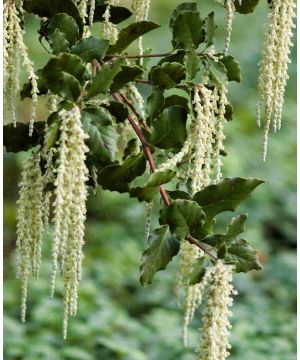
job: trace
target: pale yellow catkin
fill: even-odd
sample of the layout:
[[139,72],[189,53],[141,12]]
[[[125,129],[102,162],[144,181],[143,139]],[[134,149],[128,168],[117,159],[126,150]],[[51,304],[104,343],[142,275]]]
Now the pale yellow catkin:
[[21,319],[25,322],[26,312],[26,306],[28,279],[31,271],[33,276],[38,278],[41,260],[41,251],[43,231],[44,197],[43,193],[44,185],[44,181],[40,166],[40,154],[36,154],[31,156],[25,163],[23,168],[21,181],[19,185],[20,189],[19,194],[19,198],[17,202],[17,240],[16,244],[17,250],[17,276],[21,282]]
[[103,15],[104,20],[103,25],[103,35],[105,39],[109,40],[109,41],[111,45],[115,44],[118,38],[118,34],[119,32],[116,26],[111,22],[110,21],[111,13],[110,15],[111,6],[117,4],[117,2],[112,0],[109,0],[107,3],[106,9]]
[[234,17],[234,13],[235,9],[234,2],[233,0],[225,0],[225,4],[224,4],[226,11],[226,24],[225,41],[224,54],[227,55],[229,48],[231,39],[233,22]]
[[295,27],[293,20],[296,15],[295,10],[296,5],[293,0],[273,0],[271,8],[269,10],[267,23],[265,33],[265,37],[262,58],[259,64],[259,73],[258,84],[259,102],[257,108],[257,121],[260,126],[260,108],[264,107],[264,121],[263,156],[263,161],[266,160],[268,141],[268,136],[271,123],[273,121],[274,132],[281,127],[282,109],[284,101],[284,97],[285,89],[288,78],[288,65],[290,62],[290,49],[293,45],[291,39],[293,35],[293,28]]
[[[147,20],[150,7],[151,0],[132,0],[132,9],[135,15],[135,21],[137,22]],[[143,55],[143,47],[142,42],[142,38],[141,36],[138,40],[138,44],[139,54],[142,55]],[[142,59],[140,59],[140,63],[142,63]]]
[[77,290],[79,282],[81,278],[81,264],[83,257],[82,249],[84,242],[84,224],[86,216],[86,209],[88,170],[85,164],[86,156],[88,149],[85,144],[85,140],[88,136],[84,132],[82,127],[80,110],[76,105],[70,110],[61,110],[59,114],[61,118],[60,136],[58,142],[58,157],[55,184],[54,219],[54,233],[52,249],[52,266],[51,289],[51,296],[53,296],[58,263],[59,259],[64,286],[63,296],[64,298],[64,311],[63,334],[65,339],[67,335],[67,331],[68,315],[75,316],[77,309]]

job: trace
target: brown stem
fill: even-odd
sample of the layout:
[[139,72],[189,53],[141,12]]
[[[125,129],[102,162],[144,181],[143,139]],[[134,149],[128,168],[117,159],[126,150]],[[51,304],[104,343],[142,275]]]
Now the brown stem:
[[[152,172],[155,172],[156,168],[156,166],[151,152],[148,143],[143,134],[141,130],[138,126],[135,121],[129,113],[128,118],[128,119],[135,132],[141,143],[142,144],[144,153],[149,163]],[[197,239],[190,235],[189,236],[188,234],[187,239],[190,243],[195,245],[203,251],[215,259],[216,259],[216,257],[205,249]],[[160,193],[164,203],[168,208],[170,206],[170,202],[166,191],[163,186],[162,184],[159,188]],[[113,98],[118,102],[122,104],[122,100],[117,93],[112,93]]]
[[169,53],[152,54],[148,54],[132,55],[109,55],[105,57],[107,58],[115,58],[128,59],[151,58],[163,57],[167,56],[171,54],[171,52],[167,52]]

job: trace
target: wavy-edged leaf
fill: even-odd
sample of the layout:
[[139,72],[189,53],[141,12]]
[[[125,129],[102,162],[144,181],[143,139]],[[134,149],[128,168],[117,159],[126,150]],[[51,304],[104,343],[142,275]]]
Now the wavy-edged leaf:
[[79,37],[79,29],[77,24],[75,20],[72,16],[70,16],[65,13],[61,13],[54,15],[50,20],[48,26],[47,25],[48,34],[52,34],[57,30],[64,34],[66,39],[68,42],[70,46],[71,46],[76,43]]
[[61,123],[61,119],[58,114],[59,113],[55,112],[50,115],[47,120],[47,124],[48,124],[47,128],[47,132],[45,134],[44,140],[43,147],[48,150],[54,146],[59,137],[59,131]]
[[114,77],[113,82],[110,88],[112,92],[115,92],[122,88],[127,84],[130,82],[132,82],[136,79],[141,77],[143,73],[143,69],[140,67],[136,65],[131,66],[127,65],[122,65],[120,72]]
[[4,125],[3,130],[3,144],[5,147],[7,152],[14,152],[14,153],[22,151],[27,151],[31,148],[40,144],[42,144],[43,140],[45,124],[44,122],[35,122],[32,136],[29,137],[29,125],[24,123],[17,123],[15,128],[13,124]]
[[241,70],[239,62],[232,56],[230,55],[226,55],[228,56],[221,57],[219,61],[224,64],[225,68],[226,68],[227,72],[228,81],[232,81],[241,82],[242,78],[241,77]]
[[227,80],[227,71],[225,66],[222,62],[218,61],[218,62],[210,58],[208,58],[204,60],[208,68],[210,74],[215,81],[219,84],[225,84]]
[[168,234],[168,226],[165,225],[155,230],[154,231],[150,238],[149,243],[148,249],[143,253],[142,258],[140,269],[140,278],[141,284],[145,286],[152,283],[154,277],[157,272],[165,269],[174,256],[178,254],[180,247],[180,243],[173,237]]
[[195,261],[191,268],[187,281],[187,285],[192,285],[199,284],[205,274],[207,268],[209,267],[210,263],[208,257],[204,256],[202,256]]
[[142,187],[137,187],[131,188],[129,193],[131,197],[135,197],[140,201],[144,201],[148,202],[152,201],[154,197],[157,193],[158,191],[158,187],[163,184],[170,182],[174,177],[176,174],[174,171],[170,170],[165,170],[163,171],[158,171],[152,174],[151,175],[147,183]]
[[94,123],[98,123],[102,126],[111,125],[112,123],[112,117],[109,111],[106,109],[102,107],[86,106],[81,112],[82,120],[88,119]]
[[[128,8],[120,6],[116,6],[110,5],[110,16],[109,21],[113,23],[114,24],[118,24],[124,21],[130,17],[131,17],[132,13]],[[96,4],[94,14],[93,22],[104,22],[105,20],[103,16],[106,10],[107,6],[107,4],[105,4],[102,0],[100,1],[96,1]],[[88,22],[89,18],[88,20],[87,18],[87,24]]]
[[187,113],[183,107],[176,106],[172,106],[167,108],[158,116],[154,119],[151,124],[151,128],[152,132],[150,136],[150,143],[161,149],[176,149],[181,147],[185,140],[187,135],[186,129]]
[[235,0],[234,2],[234,6],[236,11],[242,14],[247,14],[253,12],[259,1],[260,0],[245,0],[241,1]]
[[154,88],[153,91],[147,100],[147,111],[150,122],[162,111],[164,103],[164,97],[162,91],[156,88]]
[[210,12],[205,19],[205,38],[206,46],[208,47],[214,44],[214,39],[217,27],[214,20],[214,12]]
[[84,38],[82,39],[70,49],[70,52],[78,56],[84,61],[87,63],[93,61],[91,60],[96,59],[100,63],[104,56],[105,55],[109,45],[109,41],[104,39],[99,39],[95,37],[91,36],[88,38]]
[[117,42],[113,45],[110,46],[108,50],[108,54],[118,54],[125,50],[130,44],[141,36],[151,31],[160,27],[160,25],[156,23],[149,21],[142,21],[131,24],[125,28],[120,31]]
[[183,240],[191,233],[196,231],[202,227],[206,216],[201,207],[196,202],[191,200],[178,199],[173,201],[167,210],[167,224],[169,225],[171,233],[179,240]]
[[129,113],[127,108],[124,104],[114,101],[112,101],[108,104],[110,105],[103,105],[111,114],[115,119],[117,123],[124,122],[127,118]]
[[196,51],[190,50],[192,51],[187,52],[185,57],[184,60],[186,69],[188,76],[188,80],[193,80],[199,71],[202,64],[202,63],[200,60]]
[[178,5],[173,12],[169,23],[170,28],[173,28],[174,24],[174,23],[179,15],[184,12],[188,11],[192,12],[196,12],[198,11],[196,2],[185,2]]
[[146,166],[146,162],[145,158],[143,154],[133,155],[129,157],[120,165],[110,165],[105,167],[98,172],[98,183],[105,189],[112,191],[117,191],[121,193],[129,191],[129,184],[137,177],[141,175],[145,172]]
[[90,98],[99,94],[105,94],[109,92],[111,84],[113,83],[114,78],[121,70],[122,64],[123,66],[124,61],[123,59],[119,59],[111,65],[107,64],[104,64],[93,79],[91,84],[87,88],[87,94]]
[[[37,81],[37,85],[39,90],[39,95],[43,95],[48,93],[48,88],[46,80],[43,76],[43,71],[44,70],[40,69],[35,72],[35,73],[38,77]],[[32,96],[32,85],[30,80],[28,80],[23,86],[23,87],[20,93],[21,100],[24,100],[26,97],[31,98]]]
[[174,87],[182,81],[185,77],[185,67],[179,63],[174,62],[172,63],[165,62],[160,66],[155,66],[150,70],[149,75],[149,79],[153,85],[155,85],[162,89],[169,89]]
[[69,50],[69,46],[70,46],[65,34],[57,29],[55,29],[52,33],[47,36],[47,39],[51,47],[53,54],[57,55],[63,52],[67,52]]
[[175,94],[167,97],[165,99],[163,107],[163,110],[169,107],[174,106],[179,106],[185,109],[188,114],[189,110],[189,102],[188,98],[185,97],[180,95]]
[[239,177],[235,178],[226,178],[217,184],[208,186],[194,195],[193,200],[197,202],[202,207],[208,218],[213,218],[218,214],[225,211],[235,211],[239,204],[249,197],[256,187],[265,182],[259,179],[253,178],[244,178]]

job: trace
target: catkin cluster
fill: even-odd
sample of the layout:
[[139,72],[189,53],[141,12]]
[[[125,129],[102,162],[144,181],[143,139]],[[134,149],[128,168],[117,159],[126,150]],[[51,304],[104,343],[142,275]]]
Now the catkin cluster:
[[33,127],[34,123],[39,90],[38,89],[37,82],[38,78],[35,73],[32,61],[29,59],[27,47],[24,42],[23,35],[24,32],[21,26],[21,20],[20,16],[23,12],[22,7],[17,4],[15,0],[9,0],[4,3],[3,10],[3,49],[4,93],[5,100],[4,98],[5,109],[10,122],[16,126],[15,103],[14,103],[19,87],[19,77],[21,61],[27,72],[32,88],[31,92],[32,100],[29,134],[31,136],[33,132]]
[[290,48],[293,45],[291,39],[293,35],[292,29],[296,26],[292,23],[295,16],[295,4],[293,0],[273,0],[272,5],[269,11],[266,28],[264,45],[262,58],[259,65],[259,75],[258,82],[259,102],[257,108],[257,121],[260,126],[260,110],[263,106],[265,119],[264,130],[263,153],[263,160],[266,160],[268,140],[268,135],[271,121],[273,121],[274,132],[281,127],[282,108],[283,106],[285,89],[288,77],[288,65],[290,62]]
[[40,162],[41,158],[39,154],[31,156],[25,163],[23,168],[21,181],[19,185],[19,198],[17,202],[17,240],[16,244],[17,250],[17,276],[21,282],[21,319],[25,322],[26,312],[27,286],[30,273],[35,277],[38,277],[41,260],[41,250],[43,230],[44,204],[44,196],[43,192],[44,186],[44,181],[40,166]]
[[56,173],[56,178],[54,182],[55,187],[54,216],[54,232],[52,250],[52,266],[51,289],[51,297],[54,293],[55,281],[59,260],[62,277],[64,284],[64,323],[63,332],[64,338],[66,338],[68,317],[70,315],[75,316],[77,309],[77,290],[78,284],[81,278],[81,264],[83,257],[82,249],[84,242],[84,224],[86,216],[86,209],[87,189],[86,185],[88,170],[85,164],[86,155],[88,149],[84,142],[87,137],[82,128],[79,108],[76,105],[72,110],[68,111],[64,110],[60,111],[61,122]]
[[232,314],[229,308],[233,303],[232,296],[237,294],[232,284],[232,277],[233,269],[231,265],[224,265],[219,259],[215,266],[210,269],[208,290],[207,291],[207,303],[203,315],[201,332],[202,336],[201,342],[197,351],[199,355],[198,360],[223,360],[230,355],[228,351],[230,348],[229,339],[231,324],[230,326],[229,318]]
[[229,49],[232,31],[233,21],[234,17],[234,13],[235,9],[234,2],[233,0],[225,0],[224,7],[225,5],[226,13],[226,24],[225,41],[224,54],[227,55]]
[[[147,20],[150,7],[150,4],[151,0],[132,0],[132,9],[135,14],[135,19],[137,22]],[[139,54],[142,55],[143,53],[142,38],[141,36],[138,40],[138,44]]]
[[119,0],[108,0],[106,9],[103,15],[104,20],[103,25],[103,35],[105,39],[109,40],[111,45],[115,44],[118,38],[118,32],[119,34],[117,27],[111,22],[110,21],[111,13],[110,15],[111,7],[112,6],[119,4]]

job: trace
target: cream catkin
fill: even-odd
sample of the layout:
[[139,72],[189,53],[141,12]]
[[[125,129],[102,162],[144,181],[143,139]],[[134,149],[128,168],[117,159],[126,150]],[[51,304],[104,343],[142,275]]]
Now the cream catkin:
[[60,260],[60,264],[64,285],[64,320],[63,333],[66,339],[68,316],[71,315],[75,316],[77,308],[77,289],[79,281],[81,277],[82,248],[84,243],[84,224],[86,216],[86,209],[87,189],[86,185],[88,170],[85,164],[86,155],[88,149],[84,142],[87,137],[82,128],[80,110],[76,105],[72,110],[68,111],[64,110],[60,111],[61,122],[57,164],[55,186],[54,217],[54,234],[52,250],[52,267],[51,290],[51,296],[53,296],[56,276],[58,259]]
[[[137,22],[147,20],[150,7],[150,4],[151,0],[132,0],[132,9],[135,14],[135,19]],[[139,54],[142,55],[143,55],[142,37],[141,36],[138,40],[138,44]],[[141,64],[142,63],[142,59],[140,59]]]
[[34,123],[39,90],[38,89],[37,82],[38,78],[34,71],[33,64],[28,55],[28,49],[24,42],[23,36],[24,32],[21,26],[21,20],[19,14],[22,14],[23,11],[21,7],[17,7],[15,1],[9,0],[4,5],[4,18],[3,22],[4,26],[3,34],[4,56],[3,54],[4,62],[4,81],[5,97],[7,105],[7,110],[12,123],[16,125],[15,107],[14,102],[19,86],[18,82],[19,78],[19,73],[20,59],[23,59],[22,64],[26,70],[32,87],[31,94],[32,98],[31,113],[29,129],[29,136],[31,136],[33,132],[33,127]]
[[44,198],[43,194],[44,182],[40,166],[40,154],[33,155],[25,162],[20,184],[19,198],[17,202],[17,240],[16,244],[17,250],[17,276],[21,282],[21,319],[24,323],[26,315],[26,306],[28,279],[30,271],[34,277],[38,277],[41,260],[41,250],[43,230],[43,202]]
[[[259,64],[259,75],[258,82],[259,102],[258,107],[264,107],[265,118],[263,148],[263,161],[266,160],[268,141],[268,135],[270,126],[273,119],[273,127],[275,131],[281,127],[282,108],[283,106],[285,89],[288,78],[288,65],[290,62],[290,49],[293,44],[291,40],[293,34],[292,29],[296,26],[292,23],[295,16],[295,4],[293,0],[273,0],[271,9],[269,11],[265,34],[265,38],[262,58]],[[260,124],[260,118],[256,121]],[[259,109],[256,113],[260,114]]]
[[151,202],[146,204],[146,213],[145,230],[145,242],[148,243],[150,238],[151,226],[151,222],[153,207],[153,202]]
[[223,360],[230,355],[228,350],[230,349],[229,339],[231,324],[230,326],[229,318],[232,314],[229,308],[233,303],[232,296],[237,294],[232,284],[232,279],[233,267],[230,265],[224,265],[219,259],[214,267],[210,268],[210,284],[207,292],[207,303],[203,315],[201,333],[202,333],[202,337],[200,345],[197,351],[199,355],[197,360]]
[[229,49],[232,31],[233,20],[234,18],[234,13],[235,9],[234,2],[233,0],[225,0],[224,7],[225,5],[226,13],[226,26],[225,41],[224,54],[227,55]]
[[103,25],[103,35],[105,39],[109,40],[109,41],[111,45],[115,44],[118,38],[118,33],[119,33],[117,28],[110,20],[111,15],[110,12],[111,5],[116,5],[118,2],[111,0],[110,0],[107,2],[107,6],[105,11],[103,15],[104,20]]

